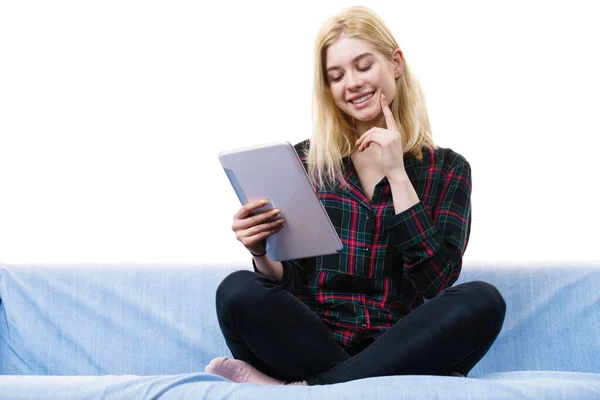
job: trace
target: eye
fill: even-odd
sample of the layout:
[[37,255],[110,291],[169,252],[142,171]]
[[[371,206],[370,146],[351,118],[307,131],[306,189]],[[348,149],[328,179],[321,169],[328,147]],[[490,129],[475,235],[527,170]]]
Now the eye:
[[[331,83],[332,82],[336,82],[340,81],[343,77],[344,75],[342,74],[337,77],[333,78],[334,77],[330,78]],[[369,65],[363,68],[356,68],[361,72],[365,72],[372,68],[372,64]]]

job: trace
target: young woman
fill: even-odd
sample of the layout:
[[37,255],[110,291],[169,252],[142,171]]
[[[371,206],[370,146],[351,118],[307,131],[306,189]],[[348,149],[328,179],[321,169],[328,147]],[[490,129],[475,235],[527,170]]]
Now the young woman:
[[238,271],[225,278],[217,290],[216,301],[219,326],[235,359],[216,357],[205,370],[235,381],[262,384],[329,384],[374,376],[418,374],[465,376],[488,351],[502,328],[506,304],[497,289],[489,283],[477,281],[451,286],[458,279],[469,237],[471,220],[471,180],[469,163],[459,153],[433,144],[424,99],[417,81],[412,77],[401,50],[385,23],[367,7],[351,7],[325,23],[318,36],[315,49],[314,128],[312,138],[295,146],[313,184],[344,245],[342,253],[275,263],[265,254],[264,239],[282,229],[283,219],[273,220],[280,210],[256,216],[250,213],[266,203],[247,203],[235,214],[232,229],[253,256],[254,271]]

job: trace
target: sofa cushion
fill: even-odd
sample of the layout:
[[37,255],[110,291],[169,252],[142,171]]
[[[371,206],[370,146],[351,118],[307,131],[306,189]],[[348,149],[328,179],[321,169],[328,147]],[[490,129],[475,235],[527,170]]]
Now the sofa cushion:
[[376,399],[381,400],[428,399],[445,400],[468,399],[480,400],[567,399],[590,400],[600,398],[600,374],[582,373],[525,371],[490,375],[483,378],[468,378],[425,376],[393,376],[363,379],[339,384],[307,387],[293,386],[259,386],[252,384],[234,384],[216,376],[202,373],[167,376],[110,376],[92,377],[78,376],[74,377],[32,376],[0,376],[0,385],[4,399],[53,400],[71,400],[86,398],[118,400],[147,398],[164,400],[207,399],[215,400],[224,399],[316,399]]

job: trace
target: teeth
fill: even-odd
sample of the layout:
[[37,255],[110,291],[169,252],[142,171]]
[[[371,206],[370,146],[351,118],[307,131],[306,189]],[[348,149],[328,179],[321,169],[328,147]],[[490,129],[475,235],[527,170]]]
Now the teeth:
[[373,96],[373,92],[372,94],[367,95],[355,100],[353,100],[351,101],[355,104],[358,104],[363,102],[367,100]]

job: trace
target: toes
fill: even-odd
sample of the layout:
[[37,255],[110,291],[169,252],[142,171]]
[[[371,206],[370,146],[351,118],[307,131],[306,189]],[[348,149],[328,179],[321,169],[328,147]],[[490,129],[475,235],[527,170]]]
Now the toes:
[[227,359],[229,358],[225,357],[218,357],[211,360],[211,361],[205,368],[205,372],[209,373],[213,373],[220,368]]

